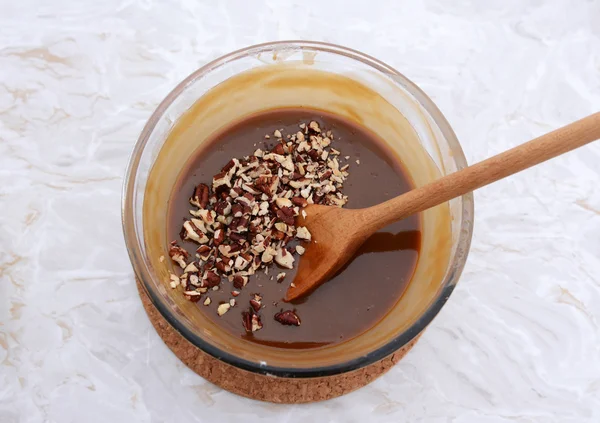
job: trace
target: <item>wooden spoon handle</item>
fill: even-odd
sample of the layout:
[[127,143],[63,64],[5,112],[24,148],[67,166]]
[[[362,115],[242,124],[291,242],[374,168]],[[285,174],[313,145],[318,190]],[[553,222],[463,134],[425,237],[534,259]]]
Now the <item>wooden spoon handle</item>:
[[366,224],[370,224],[372,230],[377,230],[405,217],[443,203],[479,188],[582,146],[600,138],[600,111],[561,128],[471,166],[465,168],[419,188],[365,210]]

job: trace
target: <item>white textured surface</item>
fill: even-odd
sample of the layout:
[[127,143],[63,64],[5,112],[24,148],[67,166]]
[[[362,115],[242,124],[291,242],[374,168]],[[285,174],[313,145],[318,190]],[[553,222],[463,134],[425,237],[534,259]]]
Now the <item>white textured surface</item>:
[[360,391],[332,401],[305,406],[276,406],[236,397],[204,381],[181,364],[162,343],[150,325],[138,300],[120,226],[120,190],[126,161],[145,120],[174,85],[207,60],[249,44],[278,39],[316,39],[350,46],[387,61],[421,86],[440,107],[454,127],[471,163],[600,109],[600,2],[556,0],[428,1],[422,3],[389,1],[155,1],[109,0],[92,2],[0,1],[0,422],[115,422],[254,421],[273,422],[338,421],[484,422],[600,422],[600,144],[592,145],[476,193],[476,229],[470,259],[457,291],[412,352],[388,374]]

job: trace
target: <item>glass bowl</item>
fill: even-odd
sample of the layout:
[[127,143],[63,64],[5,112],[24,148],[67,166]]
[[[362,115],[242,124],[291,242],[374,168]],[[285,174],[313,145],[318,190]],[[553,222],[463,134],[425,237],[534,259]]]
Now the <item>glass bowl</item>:
[[445,118],[429,98],[414,84],[390,66],[357,51],[330,44],[300,41],[289,41],[256,45],[226,55],[197,70],[182,82],[162,101],[145,126],[134,148],[126,173],[123,192],[122,217],[126,245],[137,278],[154,305],[166,320],[192,344],[208,354],[232,366],[259,374],[285,378],[305,378],[337,375],[370,365],[390,355],[416,338],[440,311],[457,283],[467,258],[473,229],[473,196],[469,194],[424,212],[422,246],[413,280],[394,308],[378,323],[361,335],[342,343],[310,350],[292,351],[255,344],[229,335],[202,316],[197,307],[168,286],[169,259],[162,263],[158,257],[167,255],[166,218],[169,195],[181,168],[191,154],[215,132],[232,121],[258,111],[280,107],[307,107],[331,111],[358,122],[377,133],[400,158],[417,187],[466,166],[466,161],[458,140]]

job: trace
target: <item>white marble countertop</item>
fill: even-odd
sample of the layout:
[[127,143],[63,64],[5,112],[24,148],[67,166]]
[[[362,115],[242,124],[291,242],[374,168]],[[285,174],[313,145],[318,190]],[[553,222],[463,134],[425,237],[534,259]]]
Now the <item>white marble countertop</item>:
[[237,397],[210,384],[186,368],[164,345],[149,323],[137,295],[121,232],[120,201],[122,180],[128,156],[147,117],[175,84],[208,60],[247,45],[276,39],[312,39],[337,43],[358,49],[388,62],[422,87],[437,103],[455,129],[471,163],[600,109],[600,2],[556,0],[428,1],[197,1],[110,0],[81,2],[33,0],[0,2],[0,422],[268,422],[343,421],[528,423],[533,422],[599,422],[600,410],[600,142],[476,192],[476,224],[471,255],[462,279],[450,300],[411,353],[388,374],[355,393],[327,402],[302,406],[271,405]]

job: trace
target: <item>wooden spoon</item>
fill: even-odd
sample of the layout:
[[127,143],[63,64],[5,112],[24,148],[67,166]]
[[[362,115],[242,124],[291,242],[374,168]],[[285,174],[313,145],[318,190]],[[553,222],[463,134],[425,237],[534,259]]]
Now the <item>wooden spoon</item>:
[[453,173],[431,183],[374,206],[362,209],[346,209],[333,206],[309,205],[305,208],[306,218],[299,217],[296,225],[307,227],[313,237],[299,263],[298,273],[286,294],[285,301],[291,301],[306,294],[335,274],[353,255],[362,244],[374,233],[387,225],[440,204],[577,148],[600,138],[600,112],[599,112],[488,159]]

